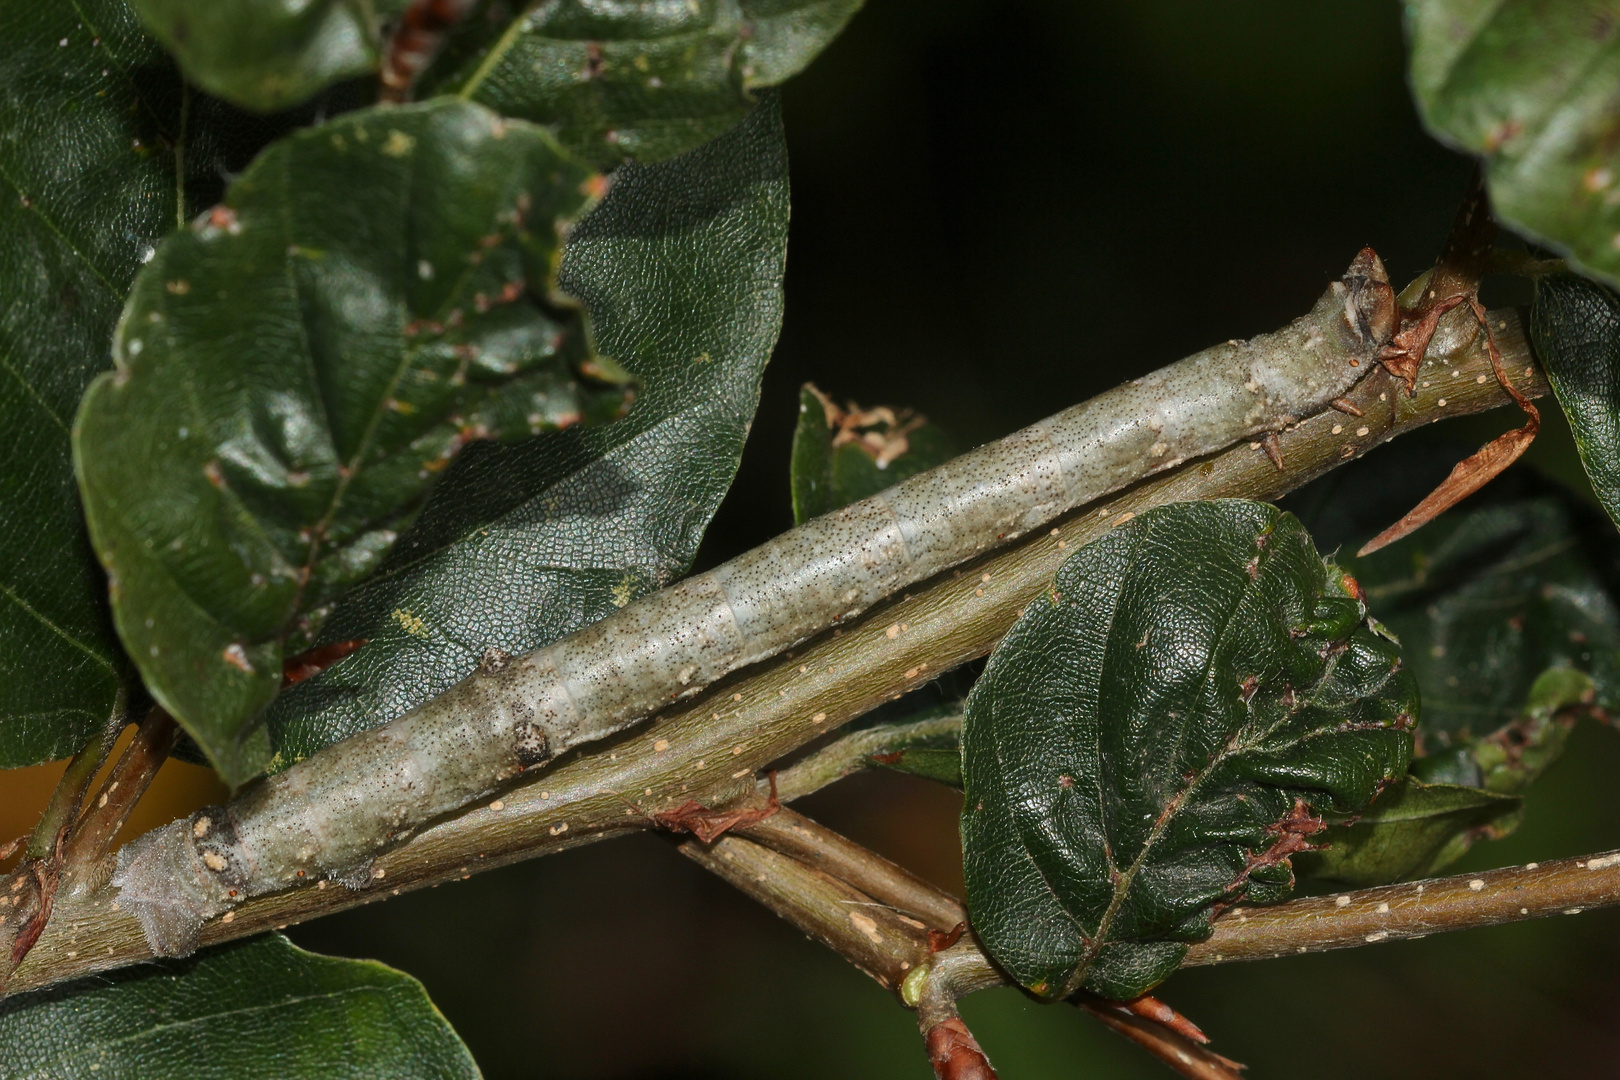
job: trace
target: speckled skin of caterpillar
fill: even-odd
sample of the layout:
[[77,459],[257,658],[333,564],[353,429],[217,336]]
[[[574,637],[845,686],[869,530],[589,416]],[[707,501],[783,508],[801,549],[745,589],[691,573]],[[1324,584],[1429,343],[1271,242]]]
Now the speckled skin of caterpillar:
[[763,660],[905,588],[1149,475],[1283,427],[1323,409],[1368,373],[1398,324],[1394,294],[1378,256],[1366,248],[1307,314],[1277,332],[1204,350],[863,500],[805,524],[716,568],[673,585],[542,649],[515,658],[493,652],[457,687],[384,725],[342,741],[256,785],[223,807],[211,807],[139,838],[118,853],[118,904],[138,915],[156,955],[183,955],[193,950],[200,925],[246,898],[325,878],[359,889],[371,882],[370,861],[432,819],[478,800],[571,747],[608,736],[741,667]]

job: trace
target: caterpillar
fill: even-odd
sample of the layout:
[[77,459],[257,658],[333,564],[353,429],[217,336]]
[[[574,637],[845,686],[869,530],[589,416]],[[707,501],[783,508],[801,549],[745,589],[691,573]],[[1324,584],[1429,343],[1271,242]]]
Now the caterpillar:
[[683,580],[541,649],[516,657],[491,650],[472,674],[449,691],[380,727],[352,736],[267,779],[223,806],[212,806],[135,840],[119,852],[114,878],[118,905],[138,916],[155,955],[185,955],[195,947],[199,926],[243,899],[324,878],[362,889],[372,880],[371,860],[432,819],[473,802],[576,745],[606,737],[738,668],[768,658],[892,594],[1133,482],[1249,437],[1274,432],[1329,405],[1369,372],[1398,323],[1395,294],[1377,254],[1365,248],[1308,313],[1279,331],[1206,349],[835,512],[816,518],[706,573]]

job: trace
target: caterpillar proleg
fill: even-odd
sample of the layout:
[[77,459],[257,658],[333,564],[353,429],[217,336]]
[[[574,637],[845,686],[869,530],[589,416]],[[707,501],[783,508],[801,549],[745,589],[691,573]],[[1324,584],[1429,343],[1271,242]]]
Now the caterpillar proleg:
[[199,925],[245,898],[324,878],[364,888],[373,858],[433,818],[465,806],[571,747],[605,737],[738,668],[763,660],[909,586],[1147,476],[1302,419],[1328,405],[1368,373],[1397,325],[1395,296],[1376,254],[1366,248],[1309,312],[1278,332],[1213,347],[1119,387],[864,500],[807,523],[715,569],[638,600],[603,620],[520,658],[491,652],[466,681],[389,723],[344,740],[262,782],[224,806],[211,807],[141,837],[120,851],[116,876],[119,906],[137,914],[156,955],[184,955],[194,948]]

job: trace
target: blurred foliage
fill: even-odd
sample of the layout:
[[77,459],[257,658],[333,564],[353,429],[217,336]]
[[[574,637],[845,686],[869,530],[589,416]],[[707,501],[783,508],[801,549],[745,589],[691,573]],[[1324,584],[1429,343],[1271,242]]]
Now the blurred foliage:
[[1620,281],[1620,248],[1612,242],[1620,227],[1620,200],[1615,197],[1616,170],[1620,168],[1620,116],[1614,107],[1620,90],[1620,9],[1610,0],[1407,0],[1411,85],[1419,110],[1437,138],[1483,156],[1492,209],[1499,219],[1530,238],[1567,253],[1586,270],[1612,283]]
[[0,1072],[9,1077],[66,1080],[213,1080],[273,1069],[276,1080],[363,1080],[394,1076],[425,1080],[477,1080],[478,1070],[464,1046],[414,978],[374,961],[336,959],[302,951],[279,934],[272,933],[208,949],[187,960],[142,965],[0,1002]]

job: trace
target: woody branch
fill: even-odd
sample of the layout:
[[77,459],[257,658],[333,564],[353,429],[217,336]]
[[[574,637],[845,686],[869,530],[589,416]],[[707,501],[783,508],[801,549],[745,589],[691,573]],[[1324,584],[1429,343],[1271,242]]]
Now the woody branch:
[[[203,927],[201,944],[216,943],[648,826],[649,816],[693,799],[716,806],[752,787],[753,774],[878,705],[988,652],[1069,555],[1122,520],[1157,505],[1192,499],[1231,497],[1273,499],[1388,440],[1437,420],[1474,413],[1510,403],[1493,376],[1481,334],[1438,337],[1430,350],[1431,369],[1411,399],[1383,373],[1373,373],[1350,392],[1347,402],[1359,415],[1330,410],[1306,419],[1277,438],[1281,469],[1255,444],[1240,444],[1072,512],[1041,533],[1027,536],[910,590],[796,650],[736,674],[637,728],[591,747],[493,799],[425,830],[378,860],[376,884],[361,893],[338,887],[305,887],[255,899]],[[54,919],[10,982],[10,993],[148,959],[151,953],[133,916],[114,907],[115,890],[104,886],[61,901]],[[1529,397],[1548,392],[1513,312],[1497,312],[1490,316],[1512,380]]]

